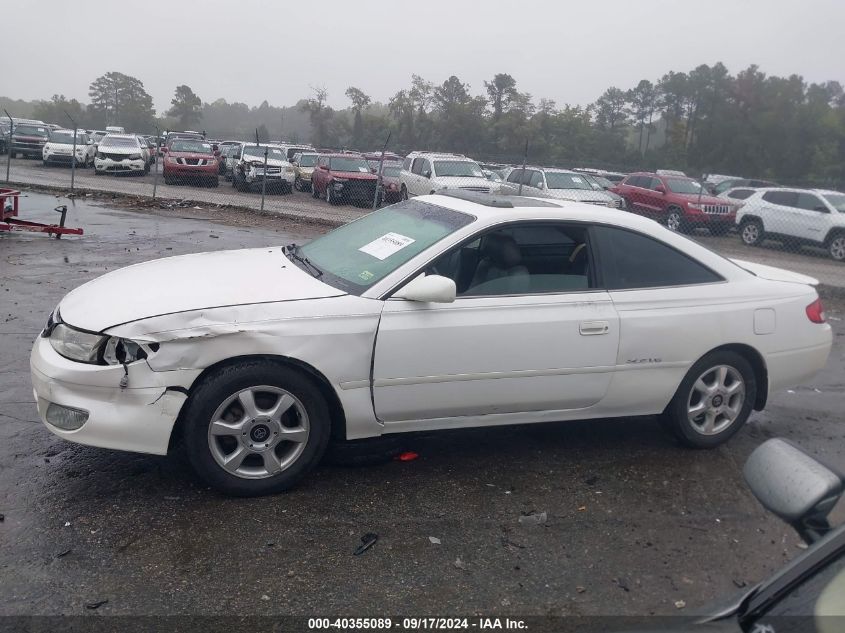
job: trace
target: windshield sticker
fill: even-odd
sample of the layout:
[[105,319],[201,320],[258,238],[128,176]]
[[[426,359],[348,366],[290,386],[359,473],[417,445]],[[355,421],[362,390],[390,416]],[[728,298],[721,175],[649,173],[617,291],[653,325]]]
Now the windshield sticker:
[[374,273],[365,270],[358,274],[358,277],[365,281],[369,281],[373,278],[374,274]]
[[414,239],[392,232],[390,232],[357,249],[380,260],[384,260],[390,256],[414,242]]
[[571,179],[574,182],[579,184],[583,183],[583,181],[580,177],[576,176],[572,176]]
[[363,173],[367,173],[369,171],[368,168],[364,167],[360,167],[358,168],[359,172]]

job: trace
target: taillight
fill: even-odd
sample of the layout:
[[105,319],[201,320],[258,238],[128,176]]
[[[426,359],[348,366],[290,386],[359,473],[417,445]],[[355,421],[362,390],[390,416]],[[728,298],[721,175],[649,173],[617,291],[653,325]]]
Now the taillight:
[[815,301],[806,307],[806,313],[808,318],[811,322],[821,324],[826,322],[826,317],[821,299],[818,297]]

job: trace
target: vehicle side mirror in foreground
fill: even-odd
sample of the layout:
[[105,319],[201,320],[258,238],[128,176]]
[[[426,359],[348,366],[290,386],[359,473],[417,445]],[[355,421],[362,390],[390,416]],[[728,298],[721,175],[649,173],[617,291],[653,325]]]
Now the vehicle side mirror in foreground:
[[393,297],[417,302],[434,303],[451,303],[455,301],[456,295],[456,285],[452,279],[438,275],[420,275],[412,280],[396,292]]
[[658,185],[655,189],[655,191],[661,194],[665,194],[666,192],[666,190],[664,186],[662,185]]
[[764,507],[795,528],[803,540],[809,544],[818,540],[831,529],[826,518],[843,493],[843,477],[784,439],[776,438],[767,441],[754,450],[746,462],[743,472],[744,477],[754,495]]

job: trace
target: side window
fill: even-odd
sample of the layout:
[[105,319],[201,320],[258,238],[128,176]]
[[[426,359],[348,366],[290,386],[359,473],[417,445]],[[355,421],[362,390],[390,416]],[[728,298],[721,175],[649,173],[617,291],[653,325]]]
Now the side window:
[[440,257],[427,272],[448,276],[454,280],[460,297],[571,292],[594,288],[590,267],[590,251],[585,227],[560,223],[529,223],[511,225],[490,231]]
[[638,187],[642,187],[643,183],[644,177],[638,176],[631,176],[625,180],[624,184],[629,186]]
[[403,160],[403,164],[402,169],[406,171],[410,171],[413,158],[407,157]]
[[827,212],[827,207],[815,194],[807,193],[799,193],[797,200],[797,207],[801,209],[820,212]]
[[509,182],[518,184],[522,175],[523,171],[522,169],[513,169],[509,174],[507,180]]
[[645,235],[628,230],[605,226],[598,226],[594,229],[600,241],[601,253],[601,268],[605,286],[612,290],[637,289],[687,285],[718,282],[723,279],[704,266],[666,244]]
[[425,159],[422,165],[422,175],[424,176],[429,173],[429,177],[437,175],[433,173],[432,165],[429,160]]
[[651,190],[656,190],[658,186],[660,186],[663,184],[661,180],[657,178],[652,177],[650,178],[646,178],[647,182],[644,186]]
[[414,159],[412,169],[412,173],[418,175],[422,173],[423,169],[423,165],[425,161],[423,158],[419,158]]
[[539,188],[542,185],[544,181],[543,177],[542,172],[538,171],[532,171],[528,185],[535,188]]
[[754,189],[736,189],[731,191],[727,195],[727,197],[733,199],[744,200],[750,197],[754,193]]
[[763,194],[762,199],[773,204],[785,206],[797,206],[797,194],[793,192],[783,191],[769,191]]

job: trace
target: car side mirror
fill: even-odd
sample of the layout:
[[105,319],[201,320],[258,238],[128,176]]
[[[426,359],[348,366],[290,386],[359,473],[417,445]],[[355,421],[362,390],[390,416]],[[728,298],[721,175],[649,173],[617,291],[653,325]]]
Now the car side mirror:
[[326,165],[322,164],[324,165],[319,165],[319,169],[328,171],[328,165]]
[[664,186],[662,185],[658,185],[655,189],[655,191],[661,194],[665,194],[666,192],[666,190]]
[[438,275],[419,275],[393,294],[393,297],[417,302],[430,303],[453,303],[456,298],[456,285],[452,279]]
[[167,147],[162,147],[160,151],[163,153],[167,153],[168,150]]
[[795,528],[803,540],[809,544],[818,540],[831,529],[826,517],[844,492],[842,476],[821,463],[794,445],[782,439],[775,438],[765,442],[752,452],[743,469],[744,477],[754,495],[764,507]]
[[432,173],[431,170],[427,170],[429,169],[422,171],[421,175],[426,178],[431,178]]
[[536,186],[538,189],[542,189],[541,190],[545,188],[545,184],[543,182],[539,182]]

